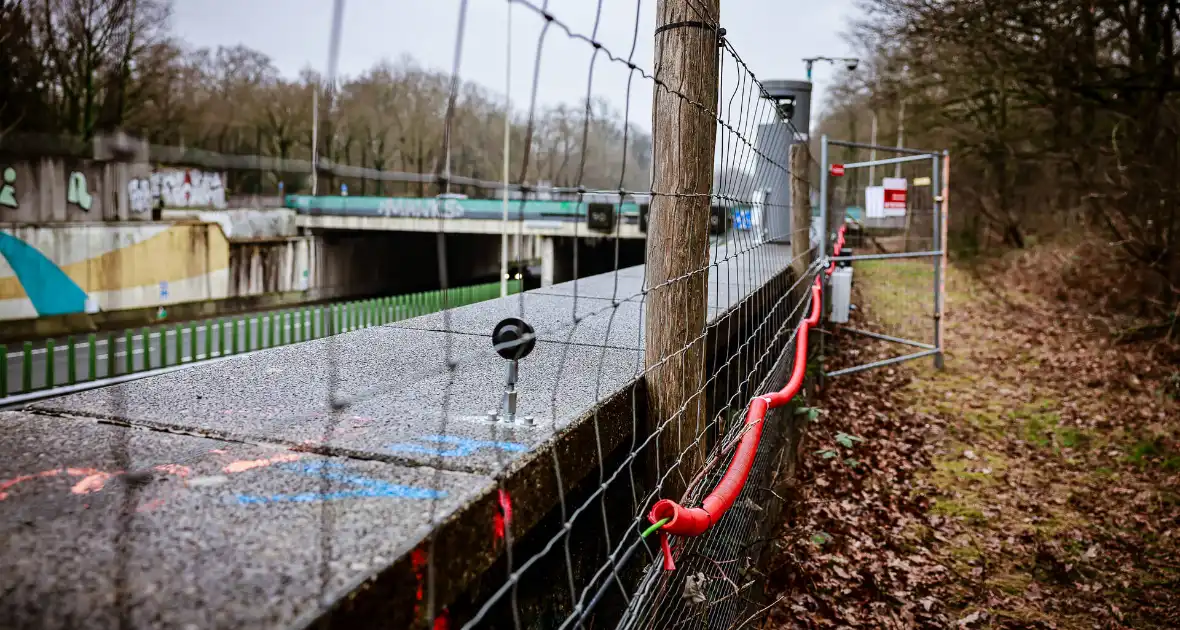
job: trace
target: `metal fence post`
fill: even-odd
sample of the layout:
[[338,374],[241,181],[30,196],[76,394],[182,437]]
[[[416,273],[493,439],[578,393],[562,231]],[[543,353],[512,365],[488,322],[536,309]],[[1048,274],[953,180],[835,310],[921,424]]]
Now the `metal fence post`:
[[[944,149],[942,159],[940,207],[935,208],[935,238],[938,244],[938,248],[942,250],[942,255],[934,261],[935,269],[935,331],[934,344],[938,351],[934,359],[934,366],[941,371],[944,367],[943,329],[945,310],[945,283],[946,267],[948,259],[947,230],[949,195],[950,162],[949,153]],[[935,181],[938,182],[938,173],[936,168]],[[938,160],[936,156],[934,164],[938,165]]]
[[205,326],[205,342],[204,346],[205,350],[204,354],[206,360],[211,359],[212,358],[213,336],[213,320],[206,320],[204,324]]
[[198,341],[196,331],[197,331],[195,323],[189,323],[188,328],[190,340],[190,355],[188,360],[194,363],[197,359],[198,353]]
[[[818,242],[818,259],[825,259],[827,251],[828,227],[829,150],[828,137],[825,133],[821,138],[820,187],[820,213],[819,224],[820,232]],[[821,329],[818,338],[818,356],[819,366],[818,375],[819,387],[823,387],[825,378],[823,369],[825,352],[825,335]],[[825,311],[823,302],[826,301],[829,291],[823,291],[821,297],[821,321]]]
[[107,368],[106,377],[112,377],[115,375],[117,366],[116,361],[115,341],[116,337],[113,333],[108,333],[106,341],[107,341]]
[[142,328],[143,346],[144,349],[143,354],[143,368],[145,371],[151,369],[151,347],[150,330],[146,327]]
[[46,352],[45,388],[52,388],[55,383],[55,345],[53,339],[47,339],[45,348]]
[[67,350],[67,384],[72,385],[76,384],[77,380],[76,351],[75,342],[73,336],[67,336],[66,340]]
[[87,337],[88,353],[88,373],[87,371],[88,380],[97,380],[97,358],[96,335],[93,333],[89,333]]
[[27,341],[23,343],[22,354],[22,367],[21,392],[29,392],[32,388],[32,343]]
[[7,354],[7,348],[5,344],[0,344],[0,357],[3,357],[4,361],[4,365],[0,369],[0,400],[8,395],[8,376],[9,366]]

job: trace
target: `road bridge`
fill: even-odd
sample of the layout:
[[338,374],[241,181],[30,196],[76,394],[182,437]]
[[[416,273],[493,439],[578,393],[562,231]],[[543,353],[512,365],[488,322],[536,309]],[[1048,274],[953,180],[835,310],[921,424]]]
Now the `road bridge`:
[[[642,262],[648,210],[648,195],[621,197],[613,193],[586,193],[578,200],[469,199],[458,195],[424,198],[287,195],[284,206],[297,211],[297,227],[312,234],[345,233],[360,235],[377,232],[468,234],[463,243],[477,276],[498,266],[502,236],[506,231],[510,240],[509,260],[539,264],[542,287],[574,279],[573,261],[575,246],[581,275],[604,272],[621,264],[625,266]],[[731,222],[729,209],[718,206],[712,214],[712,230],[714,234],[724,233]]]

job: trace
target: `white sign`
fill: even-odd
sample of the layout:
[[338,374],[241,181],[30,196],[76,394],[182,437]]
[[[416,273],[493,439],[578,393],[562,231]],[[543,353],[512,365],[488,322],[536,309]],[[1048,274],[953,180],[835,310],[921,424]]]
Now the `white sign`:
[[866,200],[866,218],[871,219],[885,218],[886,217],[884,203],[884,186],[870,186],[865,188]]
[[906,178],[883,178],[883,204],[885,216],[904,216],[906,212],[907,202],[906,198],[908,185]]

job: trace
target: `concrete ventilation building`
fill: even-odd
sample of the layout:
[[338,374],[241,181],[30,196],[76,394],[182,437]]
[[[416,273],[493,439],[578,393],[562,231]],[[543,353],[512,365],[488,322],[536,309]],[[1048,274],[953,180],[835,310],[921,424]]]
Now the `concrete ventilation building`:
[[791,146],[797,142],[807,142],[810,119],[810,108],[812,85],[809,81],[791,80],[770,80],[763,83],[769,99],[775,104],[778,120],[760,125],[757,134],[756,144],[758,151],[756,158],[755,176],[756,187],[754,212],[763,214],[761,222],[765,231],[765,241],[789,243],[791,232],[790,205],[791,201],[789,169]]

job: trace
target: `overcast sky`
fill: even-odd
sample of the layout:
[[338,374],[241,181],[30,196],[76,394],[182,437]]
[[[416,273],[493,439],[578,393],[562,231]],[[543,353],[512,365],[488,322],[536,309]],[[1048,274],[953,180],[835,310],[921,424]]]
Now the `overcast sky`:
[[[172,23],[174,32],[194,47],[244,44],[268,54],[282,73],[293,76],[305,66],[326,70],[332,15],[332,0],[176,0]],[[731,42],[759,79],[804,79],[804,56],[843,56],[851,53],[841,34],[856,10],[854,0],[722,0],[722,23]],[[394,60],[408,53],[423,66],[448,71],[453,66],[461,0],[346,0],[338,72],[355,76],[382,59]],[[501,0],[467,0],[467,18],[459,70],[463,78],[480,84],[501,95],[505,92],[506,68],[511,70],[511,94],[515,109],[525,110],[531,90],[539,37],[544,22],[531,8]],[[543,42],[537,97],[539,104],[575,103],[584,98],[593,48],[585,42],[573,40],[557,27],[551,27]],[[634,40],[634,63],[651,73],[656,0],[603,0],[596,38],[618,57],[629,57]],[[629,69],[600,55],[594,69],[593,95],[605,97],[621,112],[625,101]],[[592,36],[599,0],[548,0],[548,10],[577,33]],[[631,95],[632,120],[650,129],[651,83],[636,76]],[[815,110],[823,106],[824,88],[843,66],[821,65],[815,68]],[[512,15],[511,64],[507,60],[509,6]],[[528,0],[540,6],[546,0]]]

